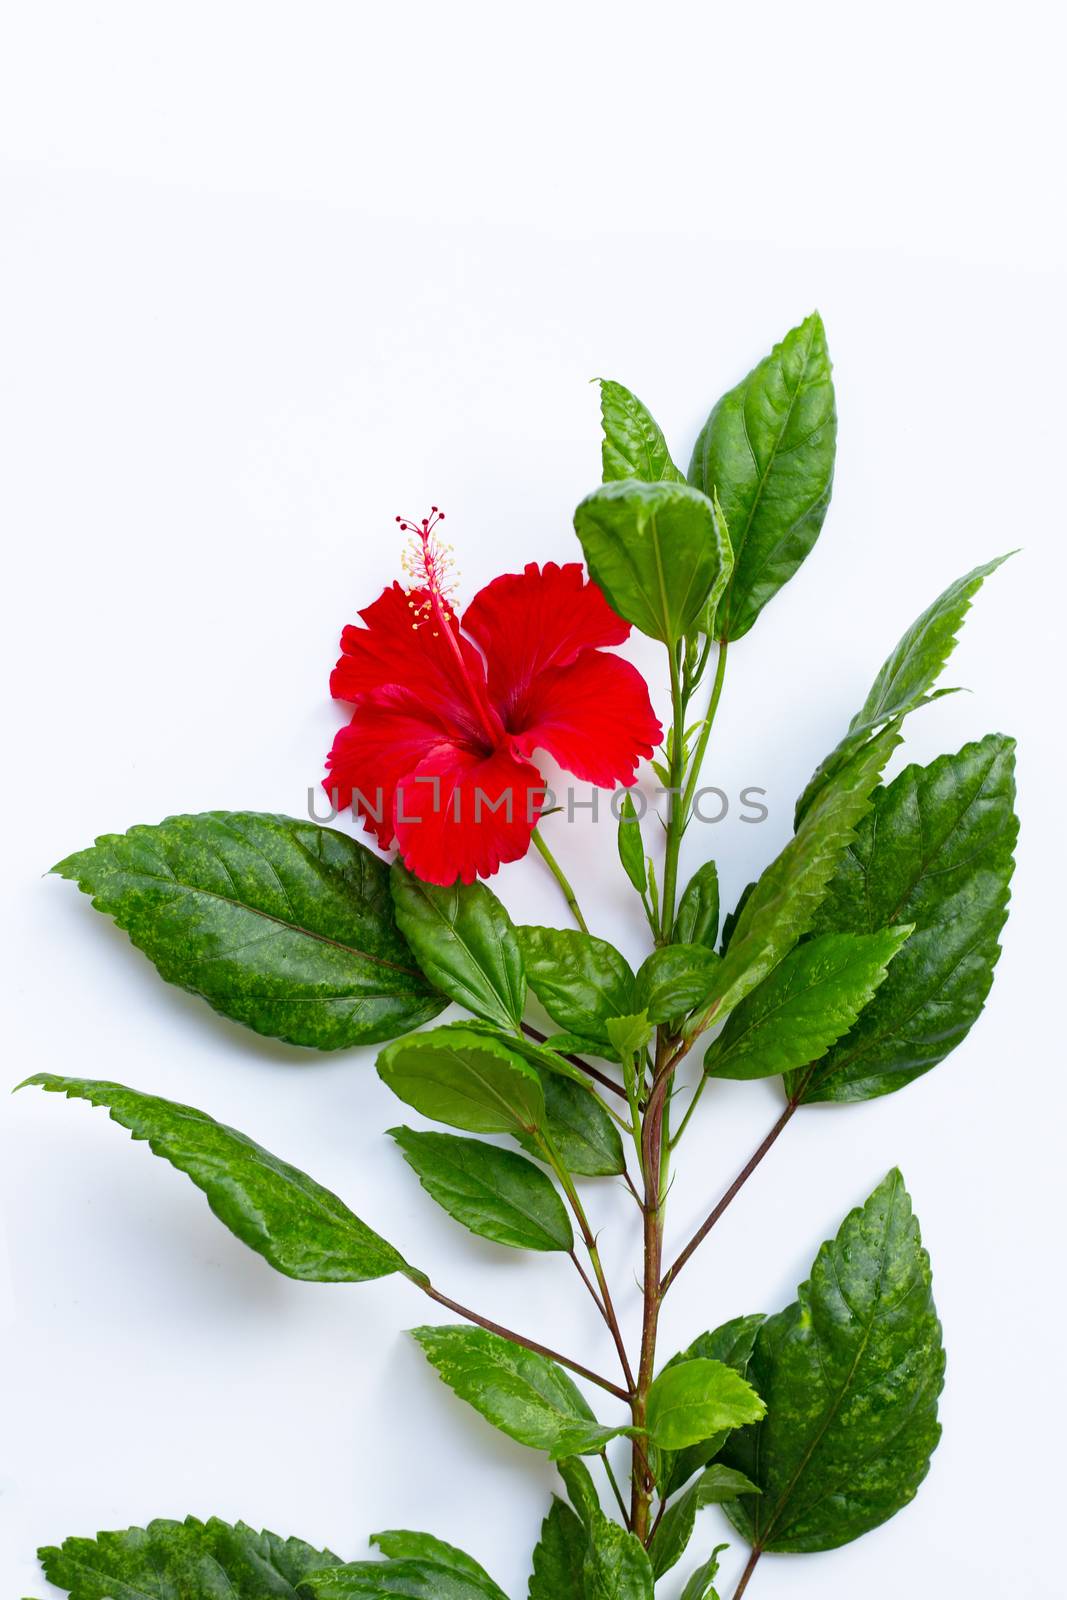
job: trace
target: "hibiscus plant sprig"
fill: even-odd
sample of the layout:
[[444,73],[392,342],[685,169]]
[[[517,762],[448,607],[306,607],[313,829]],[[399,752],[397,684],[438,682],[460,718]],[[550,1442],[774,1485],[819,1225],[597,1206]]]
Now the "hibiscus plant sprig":
[[[98,1106],[196,1183],[223,1224],[292,1279],[355,1283],[397,1273],[459,1320],[412,1330],[443,1382],[499,1430],[556,1462],[566,1498],[554,1497],[533,1554],[528,1600],[651,1600],[655,1592],[715,1600],[719,1557],[697,1515],[717,1503],[749,1550],[733,1596],[743,1594],[763,1553],[829,1551],[887,1520],[915,1496],[936,1444],[944,1359],[927,1258],[900,1174],[891,1171],[820,1249],[794,1301],[773,1315],[740,1314],[662,1359],[660,1309],[676,1278],[801,1107],[870,1100],[903,1088],[943,1060],[969,1033],[990,988],[1007,908],[1015,832],[1012,740],[997,734],[881,781],[908,714],[948,690],[934,688],[973,597],[1000,560],[976,568],[937,597],[891,650],[864,703],[799,798],[792,837],[721,924],[717,868],[707,859],[682,887],[679,863],[724,685],[728,653],[812,550],[831,499],[837,417],[824,329],[813,314],[714,406],[683,474],[648,410],[621,384],[602,382],[603,480],[574,514],[585,565],[532,564],[489,582],[459,616],[442,512],[403,522],[406,573],[345,628],[331,691],[353,708],[328,757],[327,792],[371,834],[381,853],[317,821],[246,812],[181,816],[102,838],[57,866],[122,927],[162,974],[233,1020],[296,1047],[335,1050],[382,1042],[376,1070],[397,1099],[442,1130],[401,1125],[390,1132],[429,1197],[466,1229],[503,1247],[565,1255],[606,1329],[602,1358],[567,1352],[461,1303],[313,1179],[200,1111],[116,1084],[43,1074],[29,1081]],[[40,1552],[47,1578],[78,1600],[172,1594],[327,1600],[388,1596],[505,1600],[478,1562],[431,1532],[374,1534],[380,1559],[352,1560],[242,1525],[189,1518],[67,1541]],[[545,836],[558,809],[533,758],[541,750],[579,782],[614,790],[618,858],[648,921],[649,953],[637,969],[591,927]],[[709,1084],[780,1077],[784,1109],[766,1137],[690,1238],[668,1231],[667,1195],[681,1136],[707,1141],[697,1110]],[[559,883],[575,926],[517,925],[485,880],[534,844]],[[610,1283],[598,1247],[595,1182],[625,1183],[640,1236],[639,1307]],[[671,702],[662,725],[638,670],[613,652],[635,628],[665,648]],[[662,855],[646,848],[634,780],[649,760],[666,801]]]

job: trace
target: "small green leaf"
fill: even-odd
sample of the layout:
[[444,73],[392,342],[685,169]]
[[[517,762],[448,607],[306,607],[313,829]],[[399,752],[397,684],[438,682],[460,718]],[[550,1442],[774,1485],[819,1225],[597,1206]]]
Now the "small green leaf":
[[849,1213],[834,1240],[821,1246],[809,1280],[800,1287],[797,1301],[762,1324],[749,1371],[768,1404],[763,1422],[730,1436],[723,1458],[759,1484],[761,1496],[728,1503],[727,1515],[748,1541],[768,1551],[823,1551],[845,1544],[888,1519],[914,1498],[940,1434],[936,1410],[944,1372],[941,1331],[932,1299],[929,1261],[899,1172],[890,1172],[862,1208]]
[[671,944],[653,952],[642,965],[637,976],[635,996],[637,1006],[645,1011],[651,1022],[662,1023],[681,1017],[702,1004],[708,997],[720,959],[714,952],[701,945]]
[[237,1131],[215,1121],[199,1110],[111,1083],[38,1074],[26,1083],[108,1108],[112,1119],[129,1130],[135,1139],[147,1141],[152,1152],[186,1174],[205,1195],[213,1212],[240,1240],[262,1256],[279,1272],[294,1279],[323,1282],[363,1282],[398,1272],[420,1279],[394,1248],[365,1225],[337,1196]]
[[738,1427],[763,1417],[766,1408],[758,1393],[735,1369],[720,1361],[698,1357],[667,1366],[650,1385],[647,1404],[647,1427],[649,1436],[656,1445],[668,1450],[678,1450],[705,1440],[716,1431]]
[[719,1600],[713,1584],[719,1569],[718,1555],[729,1546],[722,1544],[716,1548],[706,1562],[692,1573],[683,1590],[680,1600]]
[[400,1128],[389,1130],[428,1193],[455,1219],[476,1234],[507,1246],[545,1251],[572,1250],[573,1234],[564,1204],[549,1178],[523,1156],[481,1142],[451,1135]]
[[489,1600],[508,1600],[504,1594],[481,1565],[463,1551],[426,1533],[403,1530],[391,1530],[370,1535],[369,1543],[379,1549],[390,1563],[412,1560],[428,1562],[473,1581]]
[[741,893],[733,910],[725,915],[723,920],[722,935],[718,952],[725,957],[741,914],[756,885],[754,881],[747,884]]
[[730,558],[729,544],[709,498],[686,485],[662,482],[650,484],[627,479],[605,485],[586,498],[575,511],[575,526],[590,572],[615,610],[642,632],[672,647],[696,626]]
[[[664,1370],[696,1358],[723,1362],[745,1378],[758,1329],[764,1320],[762,1313],[732,1319],[712,1331],[701,1334],[684,1350],[670,1359]],[[729,1430],[720,1429],[702,1441],[677,1452],[660,1450],[656,1453],[655,1474],[661,1499],[668,1499],[716,1456],[728,1437]]]
[[694,1530],[697,1511],[711,1504],[723,1504],[744,1494],[758,1494],[759,1490],[745,1474],[715,1462],[706,1468],[697,1480],[664,1514],[648,1551],[657,1579],[676,1564],[687,1548]]
[[752,1079],[787,1073],[818,1060],[835,1040],[846,1034],[885,978],[891,962],[913,929],[909,923],[873,934],[827,934],[799,944],[731,1014],[724,1029],[705,1054],[704,1069],[709,1076],[725,1079]]
[[296,1539],[284,1540],[269,1532],[257,1532],[240,1522],[232,1526],[212,1517],[205,1524],[190,1516],[184,1522],[158,1520],[119,1532],[101,1532],[94,1538],[68,1538],[60,1547],[46,1547],[37,1552],[49,1582],[69,1594],[72,1600],[180,1600],[296,1600],[307,1575],[341,1560],[328,1550],[317,1550]]
[[510,917],[501,902],[485,884],[478,882],[444,887],[423,883],[396,860],[391,869],[391,882],[397,922],[427,977],[438,989],[478,1017],[512,1032],[520,1028],[526,1001],[526,982],[522,957]]
[[913,929],[879,990],[853,1027],[812,1068],[795,1072],[786,1082],[787,1093],[799,1102],[865,1100],[899,1089],[941,1062],[966,1036],[983,1009],[1000,951],[999,936],[1006,918],[1018,825],[1014,812],[1014,742],[997,733],[922,767],[910,766],[874,797],[874,806],[839,867],[816,919],[815,930],[869,934],[910,924]]
[[644,848],[639,819],[630,794],[626,792],[619,819],[617,839],[620,861],[633,887],[643,896],[647,890],[648,882]]
[[444,1002],[429,986],[396,926],[388,888],[388,867],[370,851],[342,833],[279,815],[221,811],[168,818],[157,826],[136,826],[123,835],[102,835],[91,848],[72,855],[52,869],[92,896],[95,908],[112,916],[166,980],[204,998],[214,1010],[262,1034],[323,1051],[382,1041],[422,1025],[440,1012]]
[[556,1462],[557,1469],[566,1487],[571,1505],[583,1523],[588,1526],[601,1509],[600,1503],[592,1477],[583,1459],[576,1456],[561,1459]]
[[583,1573],[585,1600],[653,1600],[654,1576],[648,1557],[638,1538],[601,1513],[591,1523]]
[[634,974],[623,956],[608,942],[575,929],[565,930],[525,925],[516,929],[530,985],[547,1012],[560,1027],[594,1042],[612,1058],[615,1051],[605,1026],[607,1019],[634,1012]]
[[582,1600],[584,1593],[583,1570],[588,1537],[585,1527],[574,1511],[559,1498],[553,1497],[552,1506],[542,1525],[540,1539],[533,1553],[533,1570],[528,1587],[528,1600]]
[[714,951],[717,939],[719,916],[719,886],[715,861],[708,861],[698,868],[681,895],[675,920],[674,939],[681,944],[703,945]]
[[603,436],[602,455],[604,482],[622,479],[636,479],[647,482],[666,481],[685,483],[685,476],[671,459],[662,431],[647,409],[633,393],[617,382],[600,379]]
[[609,1440],[630,1429],[606,1427],[599,1424],[584,1397],[560,1366],[547,1358],[478,1327],[447,1326],[414,1328],[411,1332],[445,1383],[497,1428],[524,1445],[546,1451],[554,1459],[571,1455],[598,1454]]
[[427,1117],[466,1131],[481,1133],[534,1133],[544,1122],[544,1094],[539,1073],[518,1054],[478,1030],[461,1026],[443,1027],[395,1041],[378,1054],[378,1074],[398,1097]]
[[734,557],[733,573],[717,611],[716,636],[733,641],[749,631],[766,602],[792,577],[815,544],[829,504],[834,470],[837,419],[830,363],[822,320],[816,312],[795,329],[737,386],[715,405],[696,443],[688,473],[689,482],[709,496],[716,490],[729,528]]
[[606,1027],[619,1058],[624,1061],[644,1051],[650,1042],[654,1030],[646,1011],[643,1010],[632,1015],[607,1019]]
[[[614,1176],[625,1172],[625,1156],[619,1130],[601,1102],[591,1091],[568,1078],[547,1070],[539,1073],[545,1107],[545,1128],[555,1150],[570,1173],[579,1176]],[[544,1154],[528,1136],[516,1133],[515,1137],[525,1150],[543,1160]]]

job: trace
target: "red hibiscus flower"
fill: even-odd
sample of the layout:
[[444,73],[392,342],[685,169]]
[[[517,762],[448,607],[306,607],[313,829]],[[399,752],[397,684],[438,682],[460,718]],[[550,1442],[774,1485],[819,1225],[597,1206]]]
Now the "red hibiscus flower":
[[325,787],[339,809],[350,806],[384,849],[396,841],[407,866],[424,881],[440,884],[485,877],[526,854],[547,790],[531,754],[541,748],[578,779],[600,786],[632,785],[639,759],[650,756],[662,733],[641,676],[631,664],[600,648],[624,642],[630,631],[578,565],[528,564],[522,574],[503,575],[481,589],[458,622],[449,597],[451,563],[436,528],[443,515],[435,509],[420,525],[400,523],[414,537],[404,564],[411,588],[395,583],[359,615],[366,626],[345,626],[341,640],[342,654],[331,676],[331,693],[357,707],[350,723],[339,731],[329,755]]

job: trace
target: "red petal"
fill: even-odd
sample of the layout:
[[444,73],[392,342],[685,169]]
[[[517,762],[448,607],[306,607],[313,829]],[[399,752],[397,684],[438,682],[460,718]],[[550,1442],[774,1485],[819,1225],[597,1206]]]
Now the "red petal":
[[[412,605],[419,606],[425,597],[420,590],[409,594],[396,582],[371,605],[359,613],[366,627],[345,626],[341,638],[342,654],[330,678],[332,696],[358,704],[369,693],[398,684],[414,691],[424,709],[461,739],[485,740],[485,731],[455,655],[445,639],[435,632],[436,622],[432,618],[415,627]],[[468,642],[460,638],[454,617],[451,626],[457,639],[475,692],[484,693],[485,673],[481,656]]]
[[426,882],[447,885],[459,878],[465,883],[494,874],[502,864],[525,856],[545,793],[543,778],[531,763],[517,760],[505,749],[486,755],[454,749],[436,751],[398,786],[394,814],[396,836],[407,867]]
[[328,774],[322,784],[339,810],[350,806],[385,850],[394,839],[394,802],[397,785],[432,753],[456,748],[440,723],[426,716],[412,695],[395,687],[368,696],[348,725],[339,730],[327,759]]
[[526,696],[521,727],[512,726],[514,748],[528,756],[537,748],[546,749],[561,766],[581,780],[607,788],[618,782],[628,785],[634,781],[638,760],[650,757],[662,738],[662,728],[652,708],[645,682],[636,668],[616,655],[587,649],[572,664],[541,674]]
[[609,606],[599,588],[591,581],[585,582],[582,565],[574,562],[561,567],[551,562],[541,568],[530,562],[521,574],[508,574],[495,579],[477,594],[464,614],[462,626],[479,645],[487,658],[490,696],[509,728],[526,721],[524,706],[535,680],[546,670],[568,666],[583,649],[622,643],[631,629]]

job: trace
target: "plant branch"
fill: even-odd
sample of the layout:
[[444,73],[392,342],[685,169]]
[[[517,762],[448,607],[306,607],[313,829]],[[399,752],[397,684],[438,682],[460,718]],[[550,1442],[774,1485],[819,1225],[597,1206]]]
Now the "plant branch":
[[[577,1055],[561,1052],[557,1052],[562,1058],[623,1099],[627,1098],[625,1088],[617,1083],[607,1075]],[[524,1021],[521,1026],[524,1034],[536,1043],[547,1044],[547,1036]]]
[[584,932],[588,933],[589,929],[581,910],[574,891],[563,871],[544,839],[539,826],[533,830],[532,840],[559,885],[578,927]]
[[[592,1231],[574,1182],[558,1154],[547,1140],[543,1139],[544,1150],[563,1188],[576,1220],[595,1275],[600,1294],[598,1302],[602,1315],[613,1339],[629,1394],[634,1390],[634,1379],[609,1287],[600,1258],[596,1238]],[[572,1256],[581,1273],[581,1265],[572,1251]]]
[[621,1513],[625,1527],[630,1530],[630,1517],[618,1483],[605,1449],[599,1455]]
[[720,641],[716,672],[708,708],[694,752],[689,774],[682,798],[681,807],[684,828],[687,824],[696,789],[722,692],[726,667],[728,645],[726,641]]
[[759,1548],[753,1547],[749,1559],[737,1587],[734,1592],[733,1600],[739,1600],[744,1593],[754,1572],[762,1553]]

